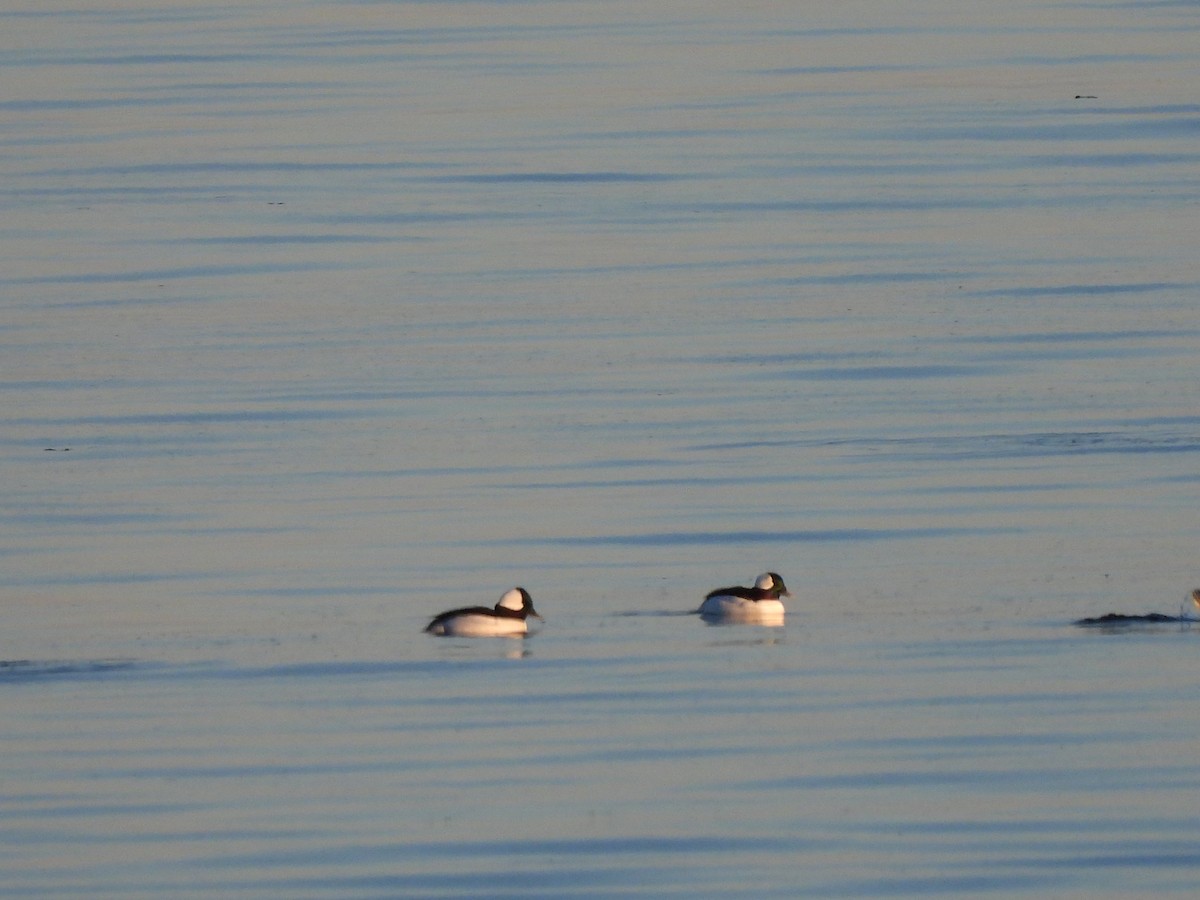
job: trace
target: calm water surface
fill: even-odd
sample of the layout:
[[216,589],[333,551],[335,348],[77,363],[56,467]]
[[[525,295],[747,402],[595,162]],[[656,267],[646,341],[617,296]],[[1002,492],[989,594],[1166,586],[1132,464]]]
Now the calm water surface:
[[[1112,611],[1173,613],[1200,577],[1200,316],[1195,232],[1200,188],[1200,10],[1195,3],[853,3],[512,2],[83,3],[62,10],[15,2],[0,11],[0,562],[0,893],[36,897],[1156,896],[1194,894],[1200,878],[1200,628],[1076,629],[1071,620]],[[442,608],[492,602],[515,583],[527,587],[547,622],[528,640],[437,640],[419,631]],[[688,614],[712,586],[749,581],[767,568],[782,572],[795,592],[785,628],[710,627]]]

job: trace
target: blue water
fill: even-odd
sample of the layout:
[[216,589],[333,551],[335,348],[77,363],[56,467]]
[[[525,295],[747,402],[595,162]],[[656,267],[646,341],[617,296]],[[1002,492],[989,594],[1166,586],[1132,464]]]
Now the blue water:
[[[1197,628],[1077,629],[1072,620],[1111,612],[1175,614],[1197,574],[1200,411],[1195,213],[1200,195],[1197,12],[1194,4],[865,5],[432,2],[30,7],[0,10],[0,537],[0,894],[111,897],[1110,896],[1192,895],[1199,877]],[[420,630],[441,609],[488,603],[520,583],[547,620],[528,640],[433,639]],[[785,628],[710,627],[691,614],[707,590],[779,570],[794,591]]]

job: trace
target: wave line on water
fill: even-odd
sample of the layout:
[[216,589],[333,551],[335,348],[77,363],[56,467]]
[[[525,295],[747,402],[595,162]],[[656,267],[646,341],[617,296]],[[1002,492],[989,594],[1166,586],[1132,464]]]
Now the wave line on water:
[[876,529],[780,530],[759,530],[592,535],[509,538],[454,542],[455,546],[542,545],[575,546],[585,545],[652,546],[708,545],[739,542],[766,543],[873,541],[995,535],[1019,533],[1022,529],[1012,527],[954,528]]

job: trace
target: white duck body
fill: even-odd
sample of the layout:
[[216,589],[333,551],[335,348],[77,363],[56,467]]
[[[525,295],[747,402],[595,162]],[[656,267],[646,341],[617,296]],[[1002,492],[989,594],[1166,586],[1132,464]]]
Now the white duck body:
[[506,592],[493,608],[481,607],[470,607],[447,611],[436,616],[424,630],[428,633],[438,636],[463,637],[519,637],[528,634],[527,618],[542,618],[535,610],[529,595],[523,588],[516,587]]
[[772,625],[783,625],[786,610],[779,597],[790,595],[781,577],[776,573],[765,573],[758,577],[754,586],[750,588],[738,586],[717,589],[707,595],[699,610],[701,616],[710,621]]

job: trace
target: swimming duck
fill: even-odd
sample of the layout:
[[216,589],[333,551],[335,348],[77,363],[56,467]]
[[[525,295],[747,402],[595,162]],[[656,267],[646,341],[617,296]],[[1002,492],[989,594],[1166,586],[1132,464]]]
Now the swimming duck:
[[735,621],[782,625],[785,609],[779,598],[783,596],[791,596],[781,576],[774,572],[767,572],[758,577],[753,587],[732,586],[716,589],[708,594],[698,611],[702,617],[712,620]]
[[515,587],[502,595],[494,608],[478,606],[451,610],[437,615],[423,631],[438,636],[470,637],[521,636],[528,632],[527,617],[542,618],[534,608],[529,593],[520,587]]

